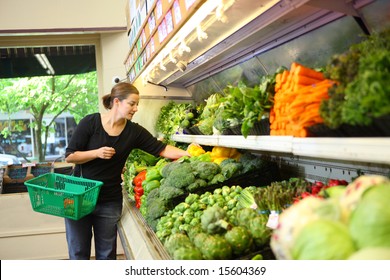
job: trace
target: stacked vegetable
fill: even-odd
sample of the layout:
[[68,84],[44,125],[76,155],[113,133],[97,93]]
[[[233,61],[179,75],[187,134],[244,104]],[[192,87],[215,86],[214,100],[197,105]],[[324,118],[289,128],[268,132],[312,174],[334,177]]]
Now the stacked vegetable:
[[[160,159],[159,157],[156,157],[142,150],[138,149],[133,149],[130,154],[126,162],[123,174],[123,185],[128,193],[130,198],[134,199],[134,186],[139,183],[134,182],[134,178],[142,171],[147,169],[148,167],[155,166]],[[138,187],[138,192],[142,192],[139,189]],[[141,180],[141,184],[142,182],[144,180]]]
[[143,196],[144,192],[144,190],[142,184],[146,177],[146,170],[147,169],[143,170],[136,175],[133,180],[134,190],[134,199],[136,203],[136,207],[139,208],[140,208],[141,204],[141,197]]
[[214,132],[213,127],[216,116],[216,112],[221,102],[221,98],[224,96],[220,93],[214,93],[207,98],[206,103],[199,117],[198,122],[195,126],[199,129],[202,134],[207,135],[212,135]]
[[247,86],[242,80],[236,85],[238,86],[228,85],[224,90],[224,96],[221,100],[221,104],[216,112],[214,127],[221,131],[238,126],[240,127],[241,133],[244,137],[247,137],[254,126],[263,119],[267,120],[266,124],[269,125],[268,117],[271,109],[274,103],[275,85],[275,75],[279,73],[285,68],[281,68],[271,75],[262,76],[259,84],[252,87]]
[[144,200],[144,208],[141,212],[150,226],[155,229],[155,226],[161,216],[173,207],[177,202],[175,199],[187,193],[199,191],[200,189],[223,182],[240,172],[242,168],[242,164],[234,159],[226,160],[226,165],[223,161],[220,165],[211,161],[210,154],[202,154],[190,158],[184,157],[176,161],[170,162],[161,167],[160,171],[161,177],[158,186],[145,195]]
[[171,136],[177,133],[182,133],[184,128],[190,127],[192,125],[197,122],[197,117],[199,113],[199,109],[191,103],[177,103],[171,100],[169,103],[161,108],[160,112],[155,125],[156,131],[163,138],[165,142],[170,144],[174,144],[174,141],[171,140]]
[[[274,182],[265,187],[257,187],[251,186],[243,188],[238,185],[230,186],[224,186],[213,191],[200,194],[190,193],[184,201],[168,212],[158,222],[156,234],[166,247],[173,259],[180,259],[193,257],[205,259],[225,259],[244,258],[266,248],[269,244],[272,228],[268,225],[269,215],[273,210],[280,212],[293,203],[294,197],[307,190],[310,183],[300,178],[292,178],[286,181]],[[180,242],[176,240],[186,240],[184,245],[180,249],[174,245]]]
[[228,259],[237,258],[258,250],[268,244],[271,233],[270,229],[266,227],[266,216],[260,214],[252,208],[237,208],[238,197],[243,189],[239,186],[223,186],[222,188],[218,188],[212,192],[206,192],[202,194],[190,194],[186,197],[185,201],[179,204],[160,219],[157,228],[156,234],[162,242],[173,259]]
[[[375,175],[364,175],[359,177],[345,187],[335,186],[326,189],[330,197],[326,199],[312,196],[303,199],[281,213],[278,226],[274,231],[271,240],[271,248],[278,259],[320,259],[324,260],[333,259],[390,259],[390,212],[388,206],[388,202],[390,198],[390,180],[386,177]],[[334,187],[337,191],[333,192]]]
[[329,99],[322,102],[320,112],[327,126],[331,128],[339,128],[342,124],[353,125],[371,125],[375,119],[390,114],[390,85],[388,81],[390,80],[390,28],[380,33],[374,33],[359,44],[352,45],[349,50],[344,53],[334,56],[328,64],[326,74],[333,80],[337,81],[337,85],[330,89],[329,95]]
[[275,103],[270,115],[271,129],[271,135],[292,135],[296,137],[304,137],[308,136],[307,128],[315,124],[323,122],[319,112],[320,105],[323,100],[328,98],[328,90],[334,83],[334,81],[326,79],[322,73],[310,68],[304,66],[296,62],[291,65],[290,70],[286,70],[276,75],[275,96]]

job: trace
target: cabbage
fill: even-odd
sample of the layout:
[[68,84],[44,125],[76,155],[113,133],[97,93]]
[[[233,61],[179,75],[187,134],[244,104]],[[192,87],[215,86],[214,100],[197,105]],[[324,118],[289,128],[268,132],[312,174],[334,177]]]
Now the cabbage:
[[365,191],[355,209],[352,213],[350,218],[349,225],[350,234],[354,238],[358,248],[373,247],[390,247],[390,209],[389,205],[390,199],[390,183],[384,183],[375,186]]
[[340,198],[340,204],[342,209],[343,221],[348,222],[351,212],[356,208],[363,193],[368,189],[375,185],[386,182],[390,182],[388,178],[380,175],[362,175],[356,179],[348,185],[344,194]]
[[350,260],[390,260],[390,248],[386,247],[367,247],[357,251],[348,258]]
[[326,218],[332,220],[339,220],[341,217],[340,209],[336,200],[330,199],[324,199],[310,196],[312,197],[307,197],[295,204],[294,204],[282,212],[279,217],[278,226],[273,232],[270,243],[271,248],[274,254],[277,259],[292,259],[291,250],[299,233],[304,226],[310,222],[322,218]]
[[319,219],[321,220],[316,220],[309,223],[301,230],[295,241],[292,251],[293,258],[299,260],[338,260],[347,259],[350,255],[356,251],[355,245],[349,233],[346,225],[340,222],[326,219]]

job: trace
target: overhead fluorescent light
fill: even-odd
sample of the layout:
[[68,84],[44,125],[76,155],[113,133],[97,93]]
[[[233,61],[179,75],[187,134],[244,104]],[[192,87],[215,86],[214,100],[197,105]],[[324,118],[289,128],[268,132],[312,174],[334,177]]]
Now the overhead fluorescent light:
[[35,56],[39,63],[41,64],[42,68],[46,70],[47,74],[52,75],[56,74],[51,64],[45,54],[35,54]]

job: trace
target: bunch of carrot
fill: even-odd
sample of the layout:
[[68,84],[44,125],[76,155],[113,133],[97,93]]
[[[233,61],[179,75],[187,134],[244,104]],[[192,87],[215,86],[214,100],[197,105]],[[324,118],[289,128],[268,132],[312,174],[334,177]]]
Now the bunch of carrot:
[[276,75],[274,105],[270,113],[271,135],[291,135],[297,137],[305,137],[309,136],[307,128],[308,127],[318,123],[322,123],[323,121],[319,113],[319,109],[321,101],[328,98],[328,88],[334,84],[334,81],[326,79],[322,73],[295,62],[291,65],[290,70],[286,70]]

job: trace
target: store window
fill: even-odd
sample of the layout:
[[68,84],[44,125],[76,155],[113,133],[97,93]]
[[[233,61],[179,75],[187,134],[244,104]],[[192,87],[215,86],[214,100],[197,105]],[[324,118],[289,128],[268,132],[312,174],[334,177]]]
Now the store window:
[[[0,153],[14,155],[18,156],[20,153],[28,155],[29,153],[31,157],[31,142],[30,119],[15,119],[11,120],[5,119],[0,119],[0,131],[6,129],[10,131],[10,137],[6,137],[0,136]],[[20,146],[20,151],[18,150]]]
[[[32,158],[36,156],[34,152],[34,144],[35,140],[31,128],[32,119],[16,119],[11,121],[5,120],[0,120],[0,132],[4,127],[11,127],[11,137],[6,138],[0,135],[0,154],[12,155],[21,158]],[[76,126],[74,118],[70,116],[60,117],[55,120],[54,131],[49,133],[47,140],[46,155],[48,159],[64,155],[66,146],[67,146],[69,141]],[[9,122],[12,124],[9,126]],[[44,138],[42,142],[44,143]]]
[[[33,129],[36,124],[35,120],[40,118],[37,112],[44,110],[42,125],[44,127],[53,121],[52,117],[57,115],[46,136],[43,128],[41,140],[42,150],[45,155],[45,160],[49,161],[63,155],[76,125],[76,121],[71,113],[66,108],[71,109],[76,118],[98,110],[98,98],[95,44],[76,45],[68,44],[64,45],[36,46],[31,42],[27,46],[5,46],[0,48],[0,154],[4,156],[14,156],[23,162],[42,158],[34,148],[37,141],[34,137]],[[30,101],[16,99],[32,96],[35,91],[35,97]],[[49,101],[50,106],[42,105],[42,99]],[[25,95],[16,97],[12,90]],[[63,41],[70,41],[73,39],[64,37]],[[37,99],[35,111],[31,109]],[[18,109],[14,104],[22,104]],[[32,80],[40,80],[35,83],[29,82]],[[68,104],[67,100],[71,100],[73,104]],[[9,127],[5,132],[3,127]],[[35,42],[42,42],[43,38]],[[9,101],[15,97],[15,101]]]

